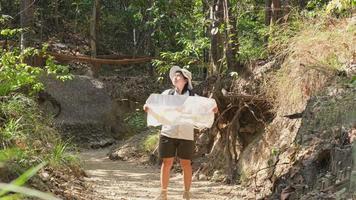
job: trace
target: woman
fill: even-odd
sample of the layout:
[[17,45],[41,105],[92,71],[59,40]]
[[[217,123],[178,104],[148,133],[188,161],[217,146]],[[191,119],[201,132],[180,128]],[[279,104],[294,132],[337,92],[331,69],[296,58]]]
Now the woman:
[[[194,129],[193,125],[186,124],[188,125],[181,125],[173,126],[163,125],[161,131],[159,142],[159,157],[163,160],[161,168],[161,195],[156,199],[167,200],[167,190],[169,182],[170,172],[172,166],[176,155],[179,159],[183,172],[183,176],[184,188],[183,199],[190,199],[190,190],[192,179],[192,172],[191,161],[194,151],[195,144],[194,143]],[[161,94],[165,95],[180,95],[195,96],[192,90],[192,74],[187,70],[181,68],[177,66],[173,66],[170,70],[170,78],[175,89],[168,89]],[[145,104],[144,109],[147,112],[149,108]],[[217,113],[217,108],[213,108],[213,112]]]

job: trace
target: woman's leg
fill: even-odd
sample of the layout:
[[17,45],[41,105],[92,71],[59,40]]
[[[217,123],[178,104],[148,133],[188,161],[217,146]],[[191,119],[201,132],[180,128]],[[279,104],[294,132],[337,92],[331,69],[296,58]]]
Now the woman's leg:
[[170,173],[170,171],[173,164],[174,158],[174,157],[170,158],[163,158],[163,160],[161,168],[161,178],[160,176],[161,182],[161,187],[162,191],[168,190],[167,189],[169,183]]
[[185,191],[189,191],[191,186],[192,180],[192,171],[191,160],[184,159],[180,159],[180,164],[183,170],[183,176]]

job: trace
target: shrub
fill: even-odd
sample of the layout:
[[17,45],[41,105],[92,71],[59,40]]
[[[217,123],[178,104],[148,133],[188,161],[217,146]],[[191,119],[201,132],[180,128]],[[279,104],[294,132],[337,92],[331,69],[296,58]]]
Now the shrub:
[[124,122],[127,123],[130,129],[130,133],[131,132],[134,134],[139,132],[145,129],[146,125],[146,123],[145,114],[141,111],[137,111],[127,114],[125,118],[124,117]]
[[154,151],[154,150],[156,147],[158,143],[159,137],[159,133],[158,135],[155,131],[155,133],[152,133],[146,137],[143,144],[144,148],[145,151],[150,152]]

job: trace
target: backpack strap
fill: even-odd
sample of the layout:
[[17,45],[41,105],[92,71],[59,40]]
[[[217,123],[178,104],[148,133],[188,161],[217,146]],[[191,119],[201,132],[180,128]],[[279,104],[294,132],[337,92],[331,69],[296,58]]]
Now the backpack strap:
[[170,89],[168,93],[168,95],[174,95],[175,91],[174,89]]
[[188,89],[189,93],[189,96],[195,96],[195,94],[192,90]]

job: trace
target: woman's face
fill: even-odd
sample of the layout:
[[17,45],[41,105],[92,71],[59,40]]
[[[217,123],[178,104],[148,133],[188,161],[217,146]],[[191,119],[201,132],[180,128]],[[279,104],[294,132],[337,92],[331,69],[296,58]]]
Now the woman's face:
[[180,89],[184,89],[183,88],[187,82],[187,78],[186,80],[185,78],[182,74],[181,72],[176,72],[173,78],[173,85],[178,88]]

